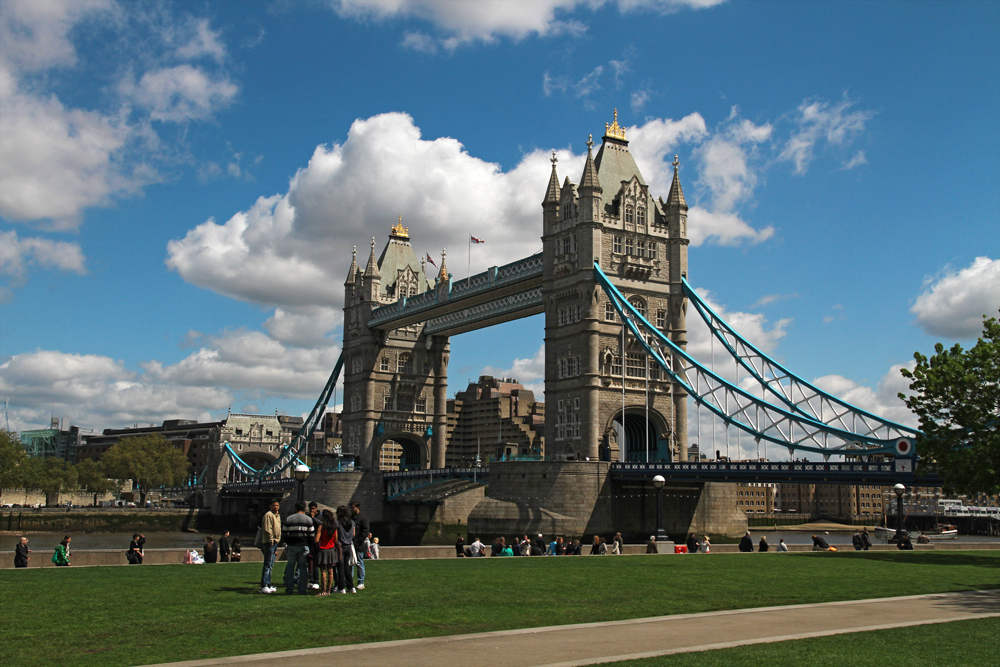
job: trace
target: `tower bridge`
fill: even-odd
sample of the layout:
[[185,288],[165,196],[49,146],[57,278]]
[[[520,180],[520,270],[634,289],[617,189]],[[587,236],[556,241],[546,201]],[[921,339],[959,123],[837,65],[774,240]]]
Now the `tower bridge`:
[[[456,281],[447,269],[445,252],[434,276],[411,248],[409,230],[398,220],[377,258],[374,237],[363,269],[354,250],[345,285],[343,352],[319,400],[298,435],[272,464],[255,472],[235,451],[227,452],[237,470],[258,478],[286,476],[319,422],[342,370],[344,383],[343,452],[356,457],[355,484],[325,478],[315,492],[346,499],[364,497],[380,507],[371,512],[378,521],[387,495],[403,497],[426,478],[467,477],[448,456],[447,375],[451,336],[537,314],[545,314],[545,461],[493,463],[489,471],[491,493],[469,513],[469,525],[512,530],[519,517],[546,517],[570,530],[595,529],[618,520],[601,499],[617,485],[659,473],[692,484],[689,507],[679,511],[677,526],[707,530],[710,524],[740,523],[734,505],[719,488],[703,494],[713,483],[741,479],[752,472],[754,481],[816,478],[913,480],[913,430],[858,409],[822,391],[766,356],[732,329],[699,298],[688,282],[687,206],[675,155],[672,180],[665,198],[650,192],[615,113],[595,155],[593,139],[588,139],[585,165],[578,184],[559,176],[555,154],[542,202],[542,252]],[[707,463],[688,464],[688,397],[727,425],[789,451],[823,455],[825,470],[762,461],[753,470]],[[760,384],[759,396],[732,383],[687,354],[687,311],[690,302],[731,356]],[[596,492],[576,493],[574,485],[597,474]],[[857,464],[829,464],[830,456],[854,456]],[[895,463],[878,463],[870,456],[894,454]],[[522,497],[531,497],[536,507],[523,507]],[[524,484],[533,485],[529,496],[522,494]]]

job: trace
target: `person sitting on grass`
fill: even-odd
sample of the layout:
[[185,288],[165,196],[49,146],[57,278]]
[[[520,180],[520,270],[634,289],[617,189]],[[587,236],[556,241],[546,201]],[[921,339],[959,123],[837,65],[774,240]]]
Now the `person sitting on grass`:
[[56,548],[51,561],[57,566],[71,566],[69,559],[71,555],[70,548],[71,537],[67,535],[64,538]]

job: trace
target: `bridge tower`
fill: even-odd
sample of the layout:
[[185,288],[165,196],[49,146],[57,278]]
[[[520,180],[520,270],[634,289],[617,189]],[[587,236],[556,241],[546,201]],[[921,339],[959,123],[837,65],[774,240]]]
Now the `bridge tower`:
[[629,333],[622,350],[622,324],[594,276],[593,265],[596,260],[615,285],[649,320],[682,347],[686,347],[686,305],[681,278],[687,276],[687,211],[675,156],[673,181],[666,199],[654,198],[631,154],[616,112],[614,122],[608,125],[596,157],[589,139],[587,159],[578,187],[566,177],[560,186],[554,153],[550,178],[543,203],[543,287],[545,318],[546,451],[549,458],[605,460],[646,460],[648,442],[649,460],[687,460],[687,395],[654,365],[648,370],[648,406],[646,354]]
[[343,451],[355,455],[360,466],[376,470],[444,466],[447,417],[446,405],[449,340],[447,336],[425,336],[423,322],[384,332],[367,326],[373,309],[435,289],[447,289],[448,275],[443,255],[439,274],[434,284],[427,279],[424,262],[417,260],[400,217],[400,222],[392,227],[387,244],[376,262],[374,237],[366,268],[361,270],[354,255],[345,284]]

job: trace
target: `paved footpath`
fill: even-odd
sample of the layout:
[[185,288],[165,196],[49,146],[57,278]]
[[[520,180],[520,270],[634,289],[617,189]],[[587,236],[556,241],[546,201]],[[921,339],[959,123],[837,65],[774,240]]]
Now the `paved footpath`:
[[367,667],[421,667],[471,661],[496,667],[566,667],[771,642],[873,630],[1000,616],[1000,590],[991,590],[737,610],[460,635],[308,649],[203,660],[168,663],[171,667],[189,667],[294,665],[298,667],[329,667],[346,664],[363,664]]

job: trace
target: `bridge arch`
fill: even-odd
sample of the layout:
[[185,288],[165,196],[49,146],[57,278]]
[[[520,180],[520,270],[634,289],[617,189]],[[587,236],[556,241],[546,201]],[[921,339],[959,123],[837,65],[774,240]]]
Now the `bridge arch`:
[[373,455],[371,466],[372,470],[391,471],[428,468],[430,459],[430,446],[429,442],[415,434],[402,431],[389,431],[384,434],[372,449]]
[[[260,470],[270,465],[276,461],[276,456],[271,452],[259,450],[252,450],[241,455],[241,459],[248,465],[256,470]],[[222,463],[227,469],[223,477],[226,483],[246,481],[252,481],[252,478],[245,476],[229,461],[228,457],[222,457]]]
[[[621,409],[617,410],[611,417],[606,426],[602,456],[603,460],[646,462],[647,442],[647,414],[644,406],[626,406],[623,421]],[[659,411],[650,408],[648,414],[648,442],[650,462],[672,462],[670,442],[671,427],[669,423]]]

